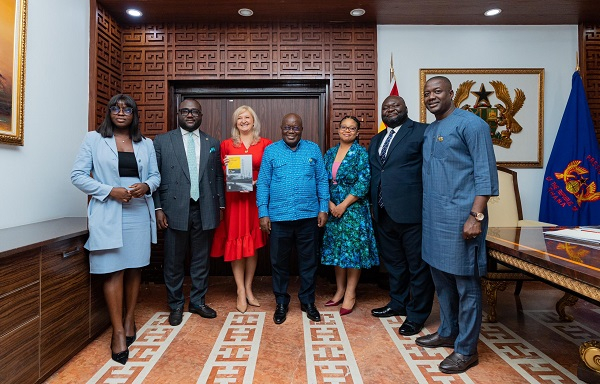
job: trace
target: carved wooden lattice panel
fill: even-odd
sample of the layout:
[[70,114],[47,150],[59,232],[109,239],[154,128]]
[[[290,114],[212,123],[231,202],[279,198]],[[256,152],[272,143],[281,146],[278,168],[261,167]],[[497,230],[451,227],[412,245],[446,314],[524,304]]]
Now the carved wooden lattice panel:
[[285,23],[268,24],[162,25],[147,25],[124,27],[122,35],[122,77],[123,91],[130,94],[138,101],[143,133],[151,137],[167,131],[168,80],[261,79],[330,79],[331,81],[328,146],[338,140],[334,130],[338,121],[346,114],[356,115],[362,122],[361,137],[365,144],[377,131],[376,80],[376,27],[372,25],[348,24],[340,25]]
[[595,128],[596,136],[600,143],[600,25],[584,25],[580,27],[580,37],[581,55],[580,60],[585,89],[587,98]]
[[97,31],[96,62],[96,100],[95,98],[96,118],[94,128],[98,126],[104,119],[106,112],[106,106],[111,97],[120,92],[122,88],[121,83],[121,56],[121,28],[111,16],[110,14],[106,13],[102,7],[98,5],[96,12]]

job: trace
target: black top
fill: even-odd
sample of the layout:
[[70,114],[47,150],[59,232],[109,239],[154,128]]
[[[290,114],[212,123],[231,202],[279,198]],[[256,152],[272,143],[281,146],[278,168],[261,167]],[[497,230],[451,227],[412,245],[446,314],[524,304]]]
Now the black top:
[[139,177],[136,159],[134,152],[118,152],[119,160],[119,175],[122,177]]

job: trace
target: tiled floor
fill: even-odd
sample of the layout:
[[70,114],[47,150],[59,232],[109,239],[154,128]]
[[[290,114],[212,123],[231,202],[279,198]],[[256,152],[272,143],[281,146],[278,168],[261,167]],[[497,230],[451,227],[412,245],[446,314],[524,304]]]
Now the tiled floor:
[[[336,310],[324,305],[336,288],[325,279],[319,279],[317,289],[317,305],[323,316],[322,323],[310,322],[300,310],[296,294],[299,282],[295,281],[289,286],[292,299],[287,321],[280,326],[273,323],[274,300],[271,293],[269,277],[256,277],[255,293],[262,306],[241,314],[235,310],[235,287],[231,277],[211,277],[207,301],[218,313],[218,318],[209,320],[186,312],[181,327],[169,327],[164,286],[143,284],[137,316],[138,339],[130,349],[131,357],[126,367],[112,362],[109,355],[110,329],[94,341],[47,381],[51,383],[205,383],[439,383],[566,383],[577,382],[578,347],[583,341],[600,338],[600,308],[580,300],[575,306],[566,310],[576,317],[573,323],[559,323],[553,306],[563,293],[540,283],[526,282],[520,296],[512,296],[513,285],[498,295],[498,323],[483,325],[479,346],[479,365],[460,375],[446,375],[439,373],[436,365],[453,350],[444,348],[424,349],[414,345],[414,338],[400,337],[397,330],[403,318],[378,319],[370,316],[370,309],[387,304],[387,292],[373,284],[360,284],[355,312],[341,318]],[[422,334],[435,332],[440,322],[437,302]]]

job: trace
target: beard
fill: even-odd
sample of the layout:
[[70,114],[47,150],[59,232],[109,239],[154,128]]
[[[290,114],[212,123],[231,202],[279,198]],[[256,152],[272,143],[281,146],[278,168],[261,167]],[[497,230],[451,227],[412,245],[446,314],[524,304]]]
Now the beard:
[[400,114],[392,118],[382,117],[382,120],[388,127],[393,128],[397,127],[401,125],[405,122],[407,118],[407,114],[405,112],[404,114]]

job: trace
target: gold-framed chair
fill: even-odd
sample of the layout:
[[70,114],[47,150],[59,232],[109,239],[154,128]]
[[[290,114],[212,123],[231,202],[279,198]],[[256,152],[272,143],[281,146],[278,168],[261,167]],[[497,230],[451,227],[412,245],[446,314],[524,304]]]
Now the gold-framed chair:
[[[498,166],[499,192],[499,196],[491,197],[488,203],[488,207],[489,226],[488,233],[497,227],[531,227],[554,226],[553,224],[523,219],[522,208],[516,172],[510,169],[504,167]],[[514,295],[519,295],[524,281],[535,280],[529,276],[499,263],[493,258],[488,255],[487,262],[487,275],[482,278],[482,285],[487,297],[487,301],[489,308],[488,314],[486,322],[497,322],[496,304],[497,300],[497,290],[504,291],[507,287],[509,281],[515,281],[516,285]]]

